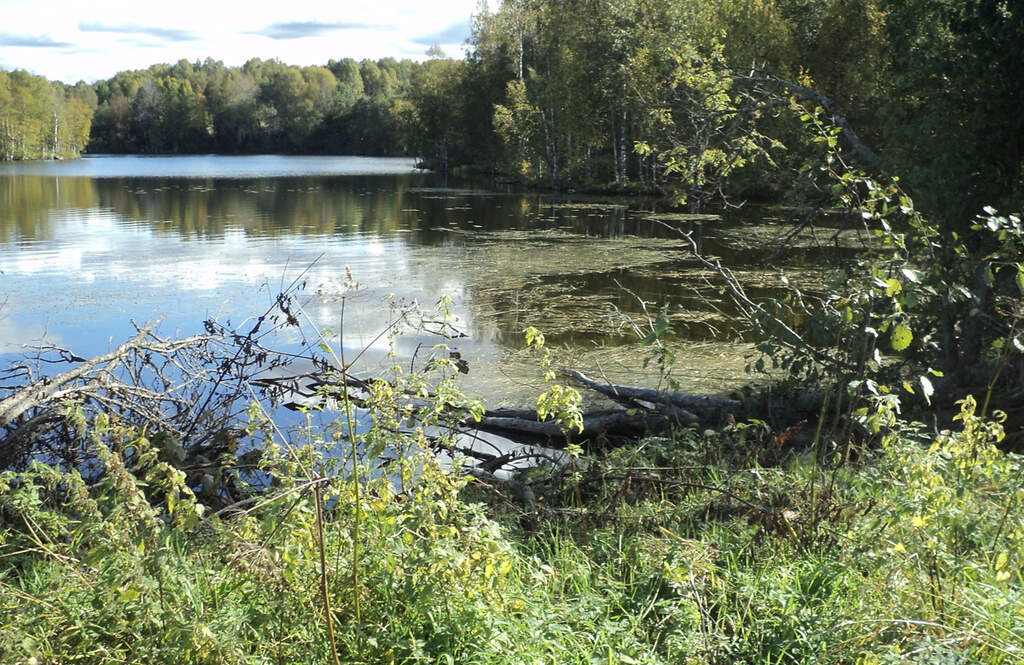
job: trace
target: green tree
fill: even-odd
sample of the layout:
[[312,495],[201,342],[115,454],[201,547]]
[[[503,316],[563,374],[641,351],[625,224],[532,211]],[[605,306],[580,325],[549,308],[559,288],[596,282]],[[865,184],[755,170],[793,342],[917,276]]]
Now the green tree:
[[147,79],[137,90],[131,104],[132,132],[135,146],[142,151],[148,153],[162,152],[164,144],[162,133],[164,124],[162,114],[163,109],[162,98],[163,93],[159,84],[152,79]]
[[462,93],[461,84],[464,74],[465,63],[445,58],[436,51],[433,57],[413,74],[410,101],[414,109],[415,145],[424,157],[428,156],[447,173],[450,155],[462,149]]

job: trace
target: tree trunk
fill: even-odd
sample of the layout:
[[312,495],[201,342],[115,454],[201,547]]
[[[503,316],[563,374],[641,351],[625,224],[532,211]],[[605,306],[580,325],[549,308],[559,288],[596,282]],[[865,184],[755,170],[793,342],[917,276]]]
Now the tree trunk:
[[611,119],[611,140],[613,156],[613,171],[616,184],[622,185],[620,178],[620,173],[618,168],[619,158],[618,142],[616,128],[615,116],[613,112]]
[[621,171],[621,175],[620,182],[624,187],[627,182],[626,132],[627,112],[623,106],[621,118],[620,127],[619,167]]

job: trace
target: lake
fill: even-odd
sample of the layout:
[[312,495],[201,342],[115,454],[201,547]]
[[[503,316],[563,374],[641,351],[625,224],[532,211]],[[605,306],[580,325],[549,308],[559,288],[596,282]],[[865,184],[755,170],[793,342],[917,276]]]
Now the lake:
[[[298,277],[305,286],[298,298],[312,322],[330,334],[342,329],[348,357],[369,346],[356,370],[374,373],[389,345],[384,331],[396,304],[431,310],[446,297],[453,326],[467,336],[452,342],[471,367],[463,385],[492,405],[529,403],[543,388],[536,362],[524,349],[522,330],[531,324],[545,333],[559,360],[613,381],[654,385],[658,372],[640,367],[647,348],[637,343],[660,305],[666,304],[677,335],[675,376],[685,390],[712,392],[740,384],[749,347],[737,341],[733,325],[714,307],[724,307],[706,273],[687,260],[687,243],[668,226],[698,233],[703,251],[726,258],[744,272],[755,293],[770,293],[779,286],[777,270],[757,266],[766,250],[750,240],[779,234],[778,219],[765,214],[722,218],[660,215],[651,201],[513,191],[488,183],[450,179],[414,168],[415,160],[359,157],[213,156],[166,157],[98,156],[75,161],[0,164],[0,356],[5,360],[44,340],[86,356],[103,352],[133,335],[132,323],[160,322],[159,332],[171,336],[200,332],[207,317],[239,324],[266,311],[282,288]],[[411,329],[394,343],[401,363],[422,357],[439,338]],[[790,269],[814,271],[821,252],[800,246],[787,260]],[[294,330],[274,341],[282,348],[302,342]]]

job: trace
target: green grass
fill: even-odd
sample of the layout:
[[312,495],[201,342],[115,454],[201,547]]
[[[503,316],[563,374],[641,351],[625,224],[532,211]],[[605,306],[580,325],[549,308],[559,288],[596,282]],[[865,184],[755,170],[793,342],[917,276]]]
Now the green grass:
[[353,584],[353,485],[342,476],[321,480],[309,470],[328,464],[313,446],[286,455],[269,451],[262,464],[275,483],[265,500],[245,505],[246,513],[219,518],[205,514],[175,470],[160,463],[138,432],[93,422],[89,439],[105,469],[98,483],[45,466],[0,474],[0,663],[333,663],[321,590],[321,552],[311,480],[321,486],[326,502],[322,548],[339,662],[392,663],[1018,663],[1024,659],[1024,495],[1021,458],[998,451],[999,427],[976,419],[968,403],[962,414],[963,430],[931,441],[899,421],[855,463],[838,468],[796,453],[769,467],[759,464],[772,439],[755,427],[722,434],[683,432],[579,463],[580,474],[556,475],[533,484],[541,505],[527,513],[488,488],[439,470],[420,457],[424,472],[401,493],[387,480],[366,481],[359,495],[359,579]]

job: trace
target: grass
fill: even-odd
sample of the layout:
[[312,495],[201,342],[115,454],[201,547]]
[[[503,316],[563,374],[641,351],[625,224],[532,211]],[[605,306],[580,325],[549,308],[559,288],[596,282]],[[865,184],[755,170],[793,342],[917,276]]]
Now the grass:
[[[322,452],[338,439],[314,440],[287,453],[269,445],[261,466],[273,480],[267,497],[230,516],[210,516],[173,468],[161,462],[142,433],[106,421],[89,424],[88,438],[104,471],[92,478],[42,465],[0,475],[0,661],[7,663],[333,663],[330,628],[341,663],[1017,663],[1024,660],[1024,495],[1021,458],[998,451],[999,426],[976,417],[972,401],[963,405],[959,431],[934,438],[897,419],[856,463],[834,468],[826,449],[816,464],[804,450],[781,454],[769,433],[756,425],[716,433],[685,431],[578,462],[578,472],[536,477],[539,506],[527,513],[492,489],[438,469],[426,455],[402,462],[403,486],[386,479],[365,480],[359,493]],[[354,542],[356,507],[363,520]]]

